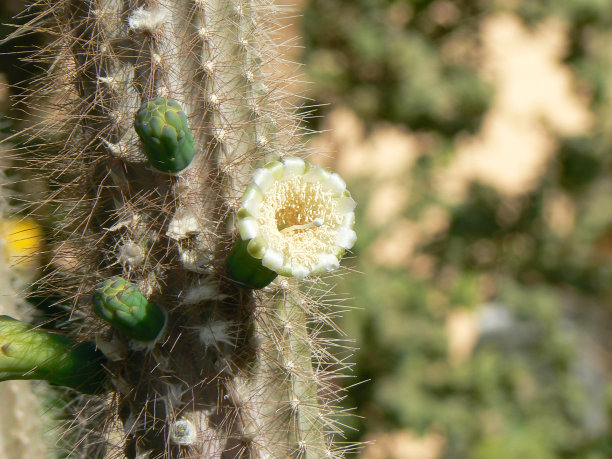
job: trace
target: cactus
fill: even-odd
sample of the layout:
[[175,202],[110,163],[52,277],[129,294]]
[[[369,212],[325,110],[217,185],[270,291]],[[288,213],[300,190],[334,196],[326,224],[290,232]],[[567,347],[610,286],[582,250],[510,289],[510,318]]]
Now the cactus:
[[[40,56],[53,60],[42,87],[33,89],[29,102],[35,105],[41,93],[55,95],[57,116],[42,120],[38,135],[47,137],[51,158],[41,151],[31,153],[38,168],[43,163],[53,185],[48,203],[57,219],[53,270],[41,286],[70,300],[70,319],[65,325],[75,342],[94,340],[109,359],[105,366],[112,386],[106,396],[83,396],[70,406],[75,427],[64,436],[72,457],[169,458],[173,457],[228,458],[342,457],[353,446],[336,443],[338,388],[331,381],[346,364],[330,350],[338,341],[329,337],[334,312],[324,294],[330,289],[319,275],[338,267],[339,257],[354,243],[350,214],[354,205],[340,178],[314,166],[310,179],[334,191],[335,205],[345,210],[322,215],[299,204],[297,219],[286,222],[285,234],[330,232],[329,250],[303,246],[315,257],[310,265],[291,263],[295,256],[288,236],[279,256],[271,249],[246,268],[235,261],[247,255],[241,248],[248,237],[237,235],[234,222],[243,230],[245,214],[239,210],[244,192],[262,186],[264,164],[283,165],[289,175],[306,173],[298,121],[284,96],[282,84],[271,71],[282,56],[270,37],[277,11],[271,0],[82,0],[39,0],[39,12],[25,27],[25,31],[46,28],[56,38]],[[293,193],[282,206],[291,207],[298,195]],[[271,271],[265,275],[247,272],[265,267]]]

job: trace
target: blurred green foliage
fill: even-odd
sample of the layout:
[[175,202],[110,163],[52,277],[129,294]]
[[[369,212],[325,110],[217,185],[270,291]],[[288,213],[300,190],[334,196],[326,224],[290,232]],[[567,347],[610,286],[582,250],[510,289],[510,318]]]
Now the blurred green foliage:
[[[334,1],[316,0],[311,2],[305,12],[303,23],[306,42],[305,60],[312,79],[316,82],[318,95],[331,102],[342,100],[358,112],[360,116],[372,120],[386,120],[408,124],[413,128],[432,128],[451,135],[462,129],[475,128],[487,105],[489,90],[477,77],[474,69],[442,59],[439,48],[473,27],[447,27],[430,21],[427,8],[431,2],[392,2],[385,0]],[[471,7],[471,1],[457,2],[457,8],[465,7],[468,15],[478,14],[478,10]]]
[[[314,84],[311,93],[324,115],[335,106],[347,106],[371,127],[382,121],[404,125],[409,131],[433,137],[432,149],[406,173],[411,195],[400,216],[416,223],[430,207],[444,208],[450,221],[441,234],[417,247],[414,253],[434,261],[429,275],[414,275],[409,269],[379,266],[370,257],[377,238],[390,230],[373,226],[364,214],[376,182],[366,177],[350,185],[362,211],[357,223],[359,240],[349,263],[359,274],[347,275],[342,286],[358,309],[347,314],[343,324],[349,336],[357,339],[355,380],[367,381],[352,388],[346,406],[356,406],[359,417],[348,420],[347,437],[358,441],[380,432],[406,429],[421,434],[436,430],[446,437],[443,457],[489,459],[539,458],[612,458],[612,397],[610,347],[612,283],[612,78],[612,2],[605,0],[496,1],[364,0],[310,0],[303,15],[304,63]],[[529,29],[554,16],[567,24],[568,53],[561,57],[588,101],[595,123],[586,135],[556,139],[557,148],[537,186],[510,202],[492,187],[474,181],[466,199],[459,203],[444,202],[433,184],[437,171],[449,163],[459,136],[477,131],[492,101],[493,89],[479,77],[479,60],[469,52],[479,47],[479,25],[489,16],[501,12],[515,14]],[[470,358],[458,363],[449,358],[448,321],[455,311],[468,311],[477,327],[478,339]],[[551,201],[560,196],[573,208],[572,224],[563,232],[550,221]]]

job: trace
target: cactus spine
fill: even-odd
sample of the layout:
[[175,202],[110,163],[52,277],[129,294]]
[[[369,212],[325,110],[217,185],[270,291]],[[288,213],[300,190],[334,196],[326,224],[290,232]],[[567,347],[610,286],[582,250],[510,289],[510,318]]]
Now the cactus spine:
[[[226,278],[225,263],[232,244],[232,217],[255,168],[270,160],[303,153],[295,135],[297,124],[268,71],[280,57],[270,37],[276,8],[271,0],[39,0],[41,16],[32,18],[33,30],[45,24],[56,39],[41,56],[52,61],[44,86],[32,93],[31,104],[42,94],[54,96],[59,115],[45,121],[39,131],[58,143],[53,158],[36,158],[47,166],[51,179],[62,186],[49,199],[63,217],[58,226],[56,274],[48,279],[49,291],[61,291],[70,299],[70,325],[76,338],[95,340],[108,357],[108,377],[114,389],[108,396],[84,398],[74,405],[78,428],[71,435],[70,453],[75,457],[190,458],[228,458],[343,457],[343,447],[334,445],[333,386],[328,368],[343,367],[326,347],[335,341],[323,338],[331,317],[325,301],[306,295],[292,279],[279,280],[259,292],[240,288]],[[197,151],[188,168],[165,175],[151,166],[132,122],[142,104],[162,97],[179,103],[187,117]],[[140,342],[95,318],[91,301],[95,286],[116,275],[122,278],[167,313],[163,334],[150,344]]]

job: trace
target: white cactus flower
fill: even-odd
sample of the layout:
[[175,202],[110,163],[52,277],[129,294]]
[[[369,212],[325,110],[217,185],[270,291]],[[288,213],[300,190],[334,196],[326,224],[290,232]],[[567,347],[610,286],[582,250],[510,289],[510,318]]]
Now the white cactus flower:
[[338,174],[329,172],[321,167],[312,165],[299,158],[289,157],[280,161],[272,161],[253,173],[253,182],[244,193],[241,207],[238,212],[238,226],[241,240],[248,243],[246,249],[250,256],[260,261],[261,265],[277,274],[302,279],[309,275],[318,275],[338,268],[340,259],[346,250],[352,248],[356,240],[356,234],[353,229],[355,202],[346,188],[345,182]]

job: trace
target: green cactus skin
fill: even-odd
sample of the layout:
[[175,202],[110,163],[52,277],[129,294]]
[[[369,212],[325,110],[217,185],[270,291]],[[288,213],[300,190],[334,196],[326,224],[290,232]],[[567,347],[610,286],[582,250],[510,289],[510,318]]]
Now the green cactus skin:
[[77,344],[68,338],[39,329],[34,328],[30,325],[6,316],[0,316],[0,381],[20,379],[33,380],[45,380],[57,385],[69,387],[83,393],[92,394],[103,392],[106,379],[106,375],[103,366],[106,360],[102,353],[98,351],[93,343],[88,342]]
[[249,289],[261,289],[271,283],[279,274],[269,269],[261,264],[261,260],[255,258],[250,255],[247,249],[249,241],[245,241],[239,236],[228,256],[227,265],[227,274],[230,281],[241,287]]
[[186,116],[178,102],[159,97],[151,101],[143,103],[136,115],[134,123],[134,127],[144,145],[146,154],[153,167],[160,171],[168,173],[177,173],[189,166],[195,155],[196,151],[193,137]]
[[93,295],[94,312],[99,317],[110,323],[113,327],[135,340],[146,342],[155,341],[163,330],[166,320],[164,312],[155,304],[147,300],[135,286],[119,276],[115,276],[98,284]]

